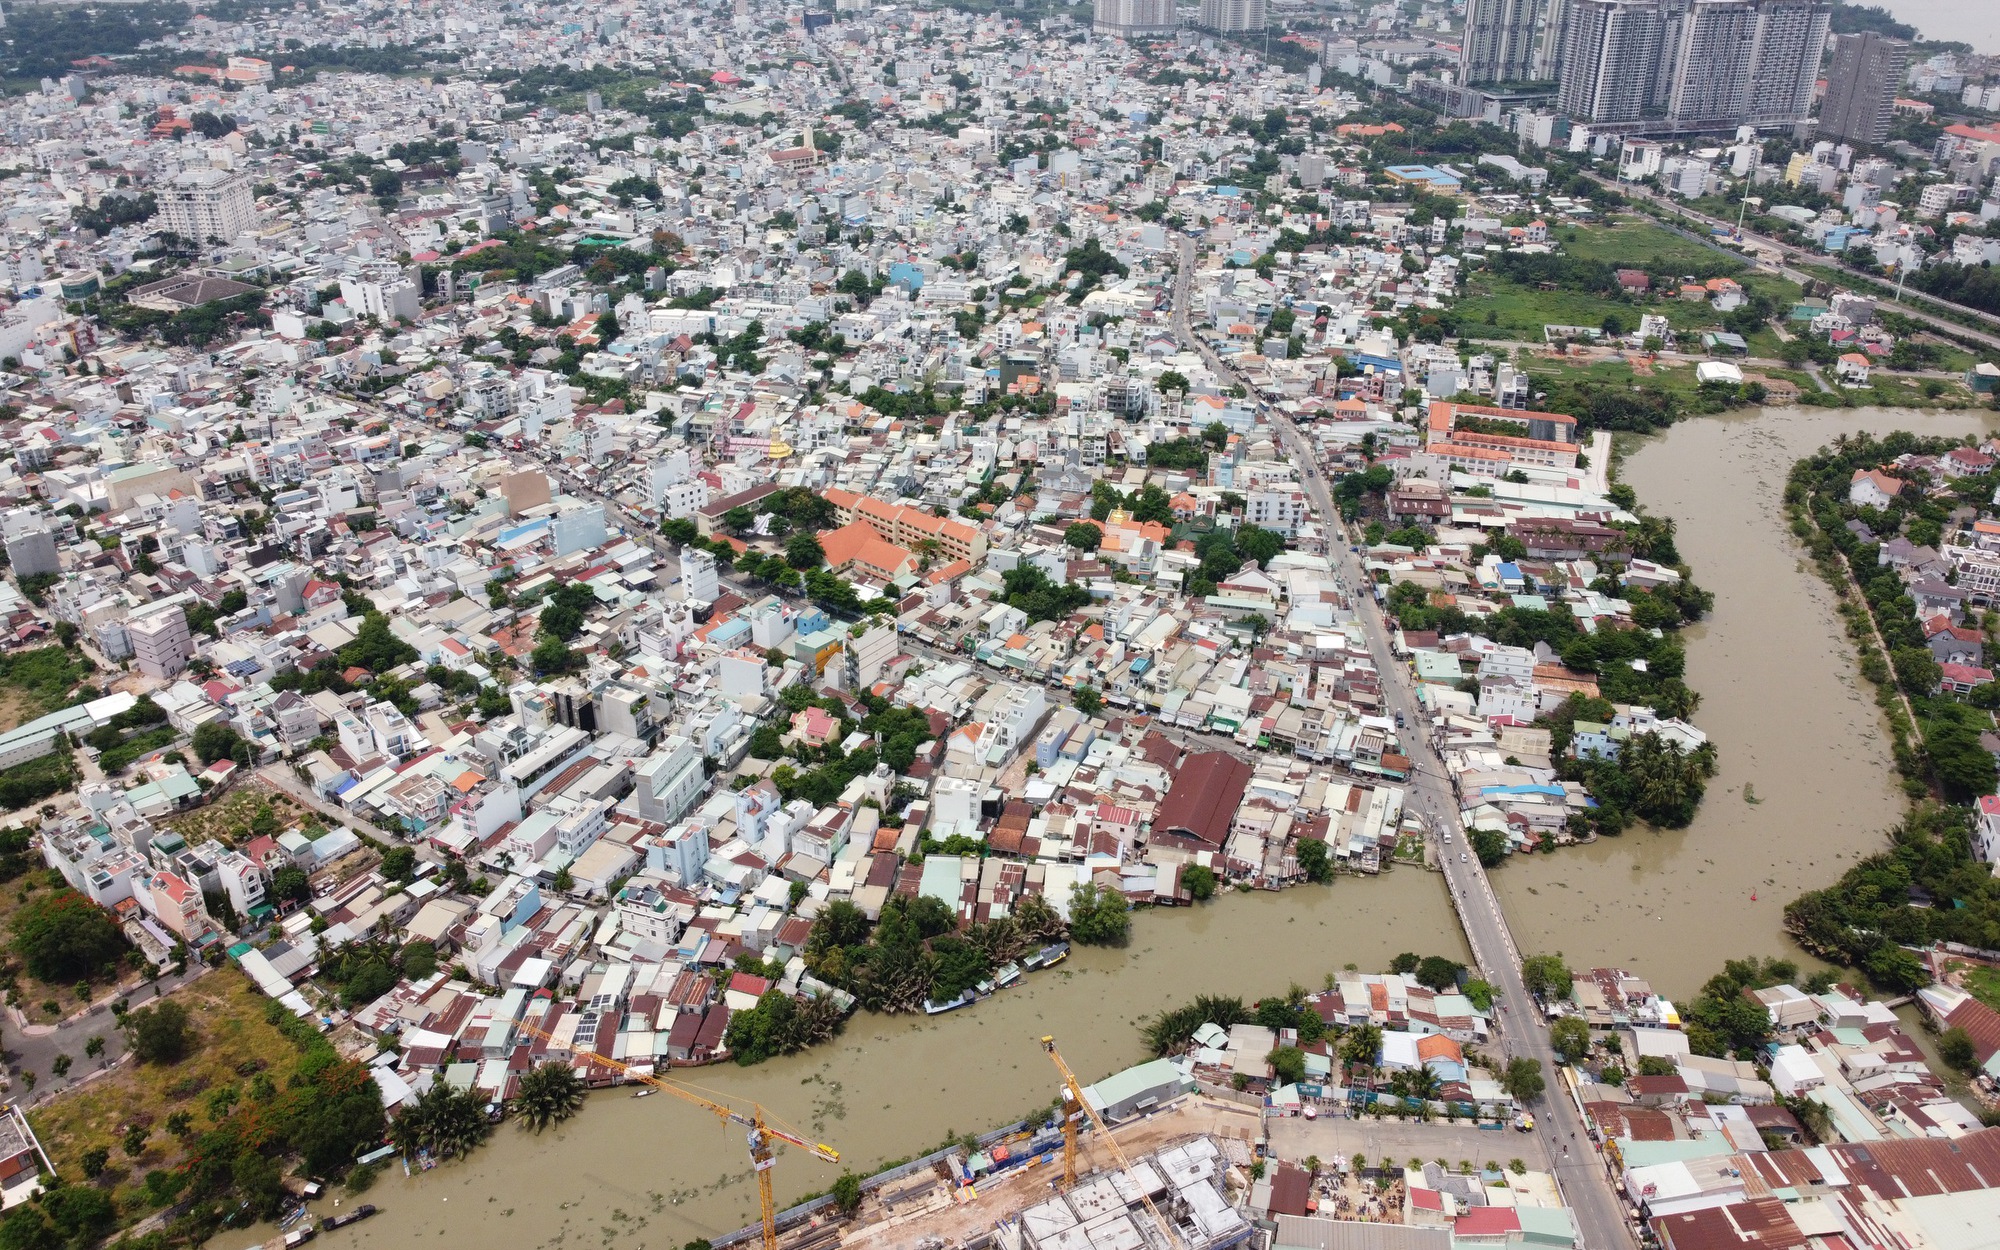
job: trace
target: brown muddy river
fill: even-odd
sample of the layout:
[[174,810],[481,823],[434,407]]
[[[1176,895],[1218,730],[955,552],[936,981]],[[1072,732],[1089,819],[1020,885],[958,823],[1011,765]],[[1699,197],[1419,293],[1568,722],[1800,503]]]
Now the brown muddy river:
[[1761,416],[1702,417],[1649,440],[1625,460],[1621,473],[1648,509],[1677,519],[1679,552],[1717,601],[1713,615],[1687,631],[1687,680],[1703,697],[1694,720],[1718,744],[1719,770],[1692,825],[1679,831],[1634,830],[1583,848],[1514,860],[1492,876],[1521,952],[1563,951],[1572,967],[1621,966],[1644,976],[1669,996],[1692,994],[1726,959],[1750,954],[1800,956],[1782,932],[1782,909],[1797,893],[1833,882],[1852,859],[1876,850],[1901,811],[1883,724],[1832,609],[1831,595],[1782,526],[1782,491],[1791,463],[1843,433],[1907,429],[1929,435],[1983,434],[1993,427],[1990,414],[1769,408]]
[[[1247,895],[1227,894],[1203,908],[1141,913],[1126,951],[1081,949],[1062,965],[968,1009],[933,1018],[857,1016],[834,1044],[750,1069],[725,1066],[690,1072],[691,1080],[734,1104],[754,1099],[783,1120],[843,1152],[843,1165],[865,1175],[883,1160],[921,1154],[951,1134],[995,1128],[1054,1098],[1057,1078],[1037,1039],[1052,1032],[1079,1078],[1087,1082],[1146,1058],[1135,1021],[1207,990],[1256,998],[1296,982],[1314,988],[1346,964],[1377,970],[1401,950],[1469,958],[1439,876],[1404,866],[1375,879],[1340,879],[1335,885]],[[639,1100],[615,1090],[597,1095],[570,1125],[537,1137],[508,1122],[473,1157],[406,1181],[394,1164],[366,1196],[383,1214],[327,1238],[334,1247],[608,1247],[662,1250],[751,1223],[757,1213],[742,1132],[663,1094]],[[842,1169],[782,1152],[775,1177],[780,1202],[825,1189]],[[239,1232],[216,1243],[228,1250],[252,1243],[256,1234]]]

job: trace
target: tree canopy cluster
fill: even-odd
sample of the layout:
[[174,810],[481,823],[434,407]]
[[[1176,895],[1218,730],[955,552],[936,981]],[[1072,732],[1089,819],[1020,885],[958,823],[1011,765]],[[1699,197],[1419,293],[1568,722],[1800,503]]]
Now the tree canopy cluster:
[[[1897,684],[1904,691],[1921,733],[1917,742],[1909,741],[1909,726],[1894,701],[1885,705],[1894,728],[1896,764],[1917,794],[1933,781],[1945,797],[1958,802],[1994,792],[1997,776],[1992,757],[1979,738],[1991,725],[1985,712],[2000,705],[2000,687],[1980,687],[1968,699],[1972,706],[1938,690],[1939,669],[1929,653],[1913,600],[1895,570],[1879,562],[1879,544],[1900,533],[1917,543],[1937,542],[1955,504],[1985,505],[1993,496],[2000,474],[1988,473],[1956,480],[1948,496],[1932,498],[1923,490],[1905,489],[1883,509],[1860,508],[1847,502],[1847,487],[1855,470],[1882,466],[1907,453],[1940,454],[1957,445],[1949,439],[1924,439],[1900,431],[1882,438],[1843,439],[1794,465],[1786,486],[1786,502],[1794,514],[1793,528],[1835,586],[1845,585],[1850,571],[1860,587],[1866,610],[1889,653],[1885,657],[1864,643],[1861,658],[1862,674],[1878,685]],[[1874,537],[1872,542],[1848,527],[1859,519]]]
[[1834,886],[1801,895],[1785,908],[1785,928],[1807,952],[1825,960],[1862,969],[1882,989],[1904,994],[1929,982],[1923,962],[1902,947],[1920,947],[1947,940],[1990,950],[2000,941],[2000,882],[1971,854],[1971,818],[1969,809],[1926,802],[1916,806],[1890,834],[1890,848],[1855,863]]
[[933,897],[890,898],[872,932],[865,914],[844,899],[831,903],[816,920],[804,951],[807,966],[815,975],[855,995],[860,1007],[889,1014],[919,1011],[927,1000],[948,1001],[989,977],[995,968],[1028,952],[1032,947],[1064,937],[1067,929],[1060,915],[1041,896],[1029,895],[1018,901],[1012,915],[974,924],[960,932],[951,908]]
[[12,947],[34,978],[49,984],[71,985],[106,974],[130,949],[111,914],[74,889],[63,888],[32,894],[11,919]]
[[790,1054],[830,1039],[840,1030],[845,1014],[831,997],[801,999],[775,988],[765,991],[754,1007],[731,1015],[723,1041],[738,1064],[751,1065],[779,1055]]

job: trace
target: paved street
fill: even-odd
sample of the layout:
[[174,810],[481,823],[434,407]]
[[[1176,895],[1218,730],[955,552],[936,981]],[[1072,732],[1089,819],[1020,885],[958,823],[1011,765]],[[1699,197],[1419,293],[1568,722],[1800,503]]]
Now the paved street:
[[[1585,1141],[1581,1115],[1556,1086],[1555,1063],[1546,1032],[1534,1018],[1531,998],[1520,976],[1520,958],[1483,867],[1468,853],[1456,799],[1443,766],[1425,734],[1408,733],[1403,742],[1413,766],[1405,804],[1451,841],[1441,847],[1445,876],[1477,966],[1497,991],[1502,1053],[1539,1060],[1551,1091],[1540,1100],[1541,1126],[1515,1151],[1556,1172],[1575,1211],[1584,1250],[1620,1250],[1630,1244],[1630,1225],[1594,1158],[1576,1149],[1567,1158],[1555,1142]],[[1328,485],[1306,439],[1282,411],[1266,408],[1264,412],[1301,468],[1305,488],[1330,529],[1336,572],[1350,593],[1381,680],[1387,710],[1411,727],[1424,725],[1406,666],[1393,656],[1382,614],[1373,600],[1361,561],[1345,541]],[[1219,377],[1239,377],[1208,345],[1192,333],[1188,317],[1195,250],[1192,238],[1180,237],[1181,267],[1176,281],[1173,327],[1178,340],[1198,351]],[[1523,1017],[1518,1027],[1510,1017],[1510,1009]]]
[[[84,1080],[88,1075],[121,1059],[125,1052],[124,1037],[109,1004],[121,996],[131,1010],[144,1007],[210,971],[198,962],[181,974],[164,976],[154,982],[141,984],[120,995],[101,998],[88,1011],[53,1026],[33,1023],[21,1024],[17,1013],[7,1022],[5,1055],[8,1069],[15,1082],[12,1098],[29,1107]],[[91,1037],[103,1037],[106,1047],[98,1059],[86,1059],[85,1046]],[[73,1063],[67,1078],[55,1077],[52,1065],[57,1056],[67,1054]],[[30,1092],[19,1079],[24,1072],[34,1072],[38,1083]]]
[[1329,1167],[1335,1156],[1352,1157],[1358,1152],[1370,1164],[1387,1157],[1400,1165],[1412,1158],[1429,1161],[1441,1158],[1454,1168],[1462,1159],[1479,1166],[1491,1160],[1504,1166],[1513,1158],[1536,1153],[1532,1136],[1509,1129],[1482,1129],[1465,1123],[1427,1122],[1390,1119],[1322,1117],[1314,1120],[1290,1117],[1271,1120],[1267,1126],[1273,1152],[1278,1158],[1296,1161],[1316,1155]]

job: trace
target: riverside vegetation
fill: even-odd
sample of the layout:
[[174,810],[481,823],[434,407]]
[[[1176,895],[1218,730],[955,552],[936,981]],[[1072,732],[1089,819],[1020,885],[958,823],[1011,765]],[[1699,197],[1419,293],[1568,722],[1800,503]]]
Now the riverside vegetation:
[[[1882,510],[1859,508],[1846,502],[1847,483],[1856,468],[1879,468],[1903,454],[1940,454],[1958,443],[1897,432],[1881,437],[1842,438],[1792,466],[1784,496],[1790,526],[1837,597],[1864,679],[1869,682],[1890,729],[1895,765],[1912,806],[1889,835],[1889,848],[1859,861],[1832,887],[1803,894],[1785,909],[1785,928],[1806,951],[1826,960],[1859,968],[1883,990],[1906,993],[1930,981],[1925,965],[1908,948],[1946,940],[1986,949],[2000,948],[2000,883],[1971,852],[1972,799],[1995,790],[1996,770],[1979,736],[1992,727],[1991,709],[2000,703],[2000,688],[1984,686],[1965,699],[1936,692],[1937,666],[1926,648],[1913,602],[1893,570],[1877,565],[1879,543],[1899,534],[1920,545],[1939,541],[1955,507],[1986,505],[2000,482],[1994,473],[1959,479],[1941,499],[1920,490],[1905,491]],[[1864,523],[1873,539],[1849,529],[1851,520]]]

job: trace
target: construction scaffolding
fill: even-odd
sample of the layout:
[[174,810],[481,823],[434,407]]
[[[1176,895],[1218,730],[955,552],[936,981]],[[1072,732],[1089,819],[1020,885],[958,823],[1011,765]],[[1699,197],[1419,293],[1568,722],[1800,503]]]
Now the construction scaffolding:
[[1134,1161],[1129,1168],[1084,1177],[1065,1192],[1037,1204],[996,1228],[996,1241],[1006,1250],[1223,1250],[1249,1240],[1255,1230],[1228,1202],[1220,1188],[1224,1163],[1215,1142],[1200,1138]]

